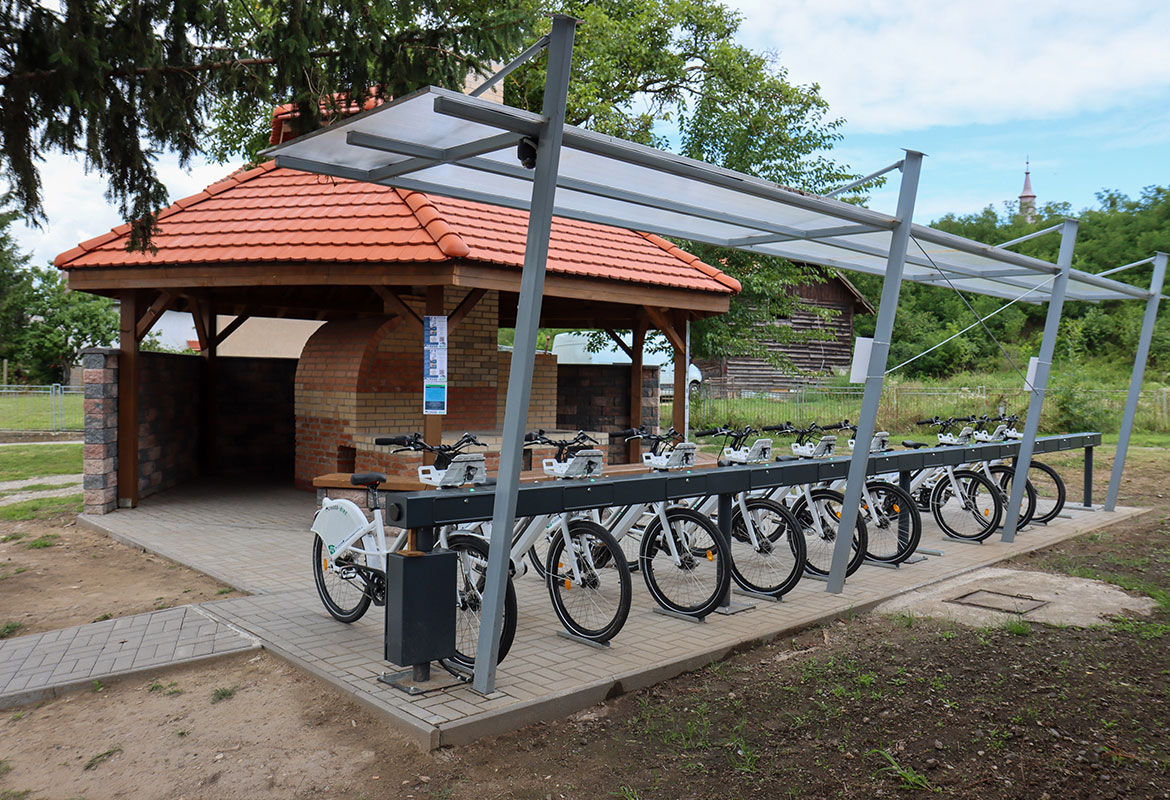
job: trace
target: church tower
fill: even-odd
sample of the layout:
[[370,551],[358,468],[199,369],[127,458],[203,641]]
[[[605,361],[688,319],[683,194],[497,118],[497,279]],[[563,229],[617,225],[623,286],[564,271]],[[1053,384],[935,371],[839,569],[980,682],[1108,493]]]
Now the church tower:
[[1026,159],[1026,167],[1024,185],[1021,193],[1019,196],[1019,213],[1023,215],[1026,222],[1030,223],[1034,221],[1035,213],[1035,202],[1036,196],[1032,189],[1030,181],[1030,164]]

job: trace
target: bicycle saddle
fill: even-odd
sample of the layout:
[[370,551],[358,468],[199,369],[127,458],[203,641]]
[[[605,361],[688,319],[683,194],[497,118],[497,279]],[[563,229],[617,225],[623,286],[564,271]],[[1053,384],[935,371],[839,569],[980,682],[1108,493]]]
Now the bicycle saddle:
[[351,485],[358,486],[366,486],[372,488],[376,488],[378,484],[386,482],[386,477],[384,474],[373,472],[354,473],[350,479]]
[[910,440],[904,440],[902,443],[904,447],[912,449],[917,449],[930,446],[927,443],[917,442]]

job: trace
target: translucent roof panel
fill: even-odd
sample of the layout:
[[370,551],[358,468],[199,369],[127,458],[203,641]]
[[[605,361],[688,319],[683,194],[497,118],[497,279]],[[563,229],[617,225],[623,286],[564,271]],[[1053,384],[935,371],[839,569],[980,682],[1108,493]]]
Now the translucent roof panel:
[[[554,212],[561,216],[872,274],[884,274],[896,217],[832,199],[805,193],[660,150],[565,126]],[[516,146],[523,137],[539,135],[539,115],[441,89],[429,87],[266,151],[280,166],[527,210],[531,198],[533,172],[518,163]],[[1029,291],[1027,301],[1046,301],[1057,267],[1048,262],[915,225],[904,272],[906,280],[945,285],[1009,299]],[[1094,301],[1148,297],[1146,290],[1074,270],[1068,288],[1068,299]]]

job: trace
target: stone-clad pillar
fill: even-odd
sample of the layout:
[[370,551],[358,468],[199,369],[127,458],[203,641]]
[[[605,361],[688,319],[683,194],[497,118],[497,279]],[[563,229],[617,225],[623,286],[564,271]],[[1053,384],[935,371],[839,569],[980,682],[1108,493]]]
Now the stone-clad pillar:
[[84,513],[89,514],[105,514],[114,511],[117,506],[118,372],[119,350],[107,348],[92,348],[82,352],[84,396]]

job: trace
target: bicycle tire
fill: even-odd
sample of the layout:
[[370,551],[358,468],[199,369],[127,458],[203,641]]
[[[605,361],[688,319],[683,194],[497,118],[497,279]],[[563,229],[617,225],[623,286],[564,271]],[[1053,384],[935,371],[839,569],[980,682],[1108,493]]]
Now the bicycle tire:
[[[459,556],[456,583],[456,614],[455,653],[449,660],[463,669],[474,669],[478,643],[484,588],[486,584],[486,569],[489,549],[487,543],[478,537],[470,534],[448,536],[447,547]],[[518,615],[516,594],[512,579],[509,575],[506,583],[499,650],[497,657],[497,664],[503,661],[509,651],[515,636]]]
[[324,606],[331,616],[343,623],[353,623],[360,619],[369,608],[372,598],[365,579],[360,571],[351,569],[349,578],[344,575],[345,567],[353,564],[358,559],[365,559],[364,555],[347,553],[336,560],[334,570],[329,570],[322,537],[314,535],[313,552],[313,571],[316,588]]
[[867,546],[866,551],[867,558],[885,564],[899,565],[915,552],[920,541],[922,529],[921,514],[917,504],[906,491],[894,484],[884,481],[871,481],[865,485],[877,508],[871,511],[863,506],[862,510],[866,513]]
[[959,490],[965,494],[972,505],[969,509],[962,500],[956,509],[953,502],[957,497],[954,487],[946,476],[938,481],[931,493],[931,510],[936,522],[947,534],[955,538],[973,541],[984,541],[999,526],[1003,511],[999,488],[991,484],[983,475],[968,470],[954,470],[955,479],[960,483]]
[[[665,610],[701,618],[712,612],[729,589],[731,580],[730,557],[726,543],[715,524],[707,517],[691,509],[674,507],[665,511],[669,529],[664,532],[661,520],[656,518],[645,529],[640,546],[639,559],[644,580],[654,600]],[[675,562],[670,545],[672,541],[680,562]]]
[[1066,487],[1062,478],[1054,468],[1042,462],[1032,461],[1029,468],[1029,479],[1037,491],[1037,506],[1032,521],[1038,523],[1046,524],[1056,518],[1064,508],[1067,497]]
[[[555,534],[548,550],[546,567],[547,585],[555,613],[567,631],[575,636],[599,643],[606,643],[620,632],[628,616],[632,599],[632,587],[629,569],[621,547],[609,531],[589,519],[570,520],[568,535],[572,545],[572,556],[566,555],[566,539],[562,530]],[[567,562],[570,557],[576,557],[580,581],[574,582],[574,571]]]
[[[792,514],[799,524],[804,535],[806,547],[806,570],[817,575],[829,575],[840,517],[840,509],[844,501],[843,494],[831,489],[819,488],[811,490],[810,495],[822,522],[821,533],[817,532],[806,498],[802,494],[793,505]],[[865,560],[868,541],[867,528],[862,514],[858,512],[851,544],[852,554],[847,566],[846,575],[850,576],[858,570]]]
[[732,520],[731,557],[730,564],[733,578],[740,587],[746,590],[779,598],[793,589],[803,575],[806,552],[800,526],[784,506],[776,501],[763,498],[749,498],[744,501],[754,529],[765,534],[753,545],[741,511],[737,503]]
[[[1017,529],[1021,529],[1027,526],[1033,520],[1037,505],[1037,491],[1029,478],[1025,483],[1025,491],[1021,503],[1017,524]],[[1006,518],[1006,511],[1010,498],[1010,484],[1013,473],[1013,467],[1004,464],[989,467],[994,480],[999,486],[1002,492],[1001,497],[1004,506]],[[1006,522],[1005,518],[1002,522]]]

